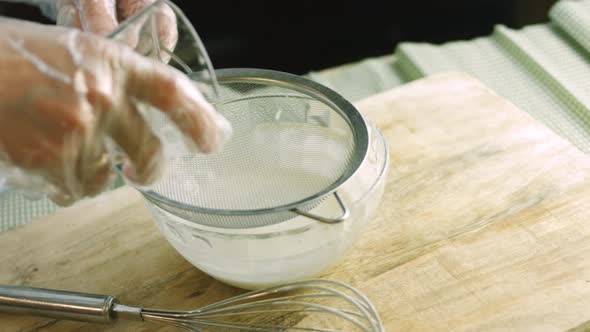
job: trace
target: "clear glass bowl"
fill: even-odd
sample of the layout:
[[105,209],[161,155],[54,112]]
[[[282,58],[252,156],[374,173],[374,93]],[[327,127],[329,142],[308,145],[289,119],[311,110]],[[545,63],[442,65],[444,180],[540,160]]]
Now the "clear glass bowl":
[[[366,158],[356,173],[338,188],[339,193],[350,209],[351,215],[347,220],[334,224],[323,223],[301,216],[274,225],[256,228],[240,229],[230,229],[207,227],[175,216],[147,201],[147,205],[151,211],[161,231],[172,246],[186,259],[202,271],[221,281],[241,288],[252,289],[314,277],[318,275],[336,263],[341,256],[354,245],[374,216],[383,195],[389,163],[388,147],[385,139],[381,133],[371,122],[367,121],[369,132],[369,150]],[[340,208],[334,200],[327,200],[311,212],[321,215],[329,215]]]
[[[220,281],[242,288],[253,289],[317,276],[335,263],[360,237],[377,210],[383,194],[389,162],[387,143],[379,130],[370,122],[366,121],[369,134],[369,149],[359,169],[336,189],[350,211],[350,216],[342,222],[330,224],[317,221],[301,215],[269,226],[249,228],[221,228],[207,226],[174,215],[145,200],[164,236],[176,250],[196,267]],[[208,100],[215,104],[219,97],[219,85],[205,49],[195,30],[180,10],[172,2],[159,0],[122,24],[111,36],[112,39],[133,45],[141,54],[158,59],[187,74],[195,83]],[[165,151],[171,159],[176,156],[165,147],[177,144],[181,135],[177,130],[169,131],[157,126],[161,115],[145,105],[138,105],[164,143]],[[159,38],[159,14],[170,9],[174,13],[177,26],[178,40],[173,47],[167,47]],[[329,197],[309,212],[320,216],[333,216],[342,210],[335,199]],[[183,151],[182,147],[169,150]]]

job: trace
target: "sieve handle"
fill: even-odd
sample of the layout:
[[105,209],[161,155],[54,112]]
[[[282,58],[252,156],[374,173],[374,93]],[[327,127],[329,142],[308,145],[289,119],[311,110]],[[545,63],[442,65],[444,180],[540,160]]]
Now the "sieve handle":
[[329,218],[321,216],[297,209],[293,209],[292,211],[300,215],[322,222],[332,224],[339,223],[349,218],[350,214],[350,210],[345,204],[340,196],[337,192],[334,192],[334,196],[337,202],[342,210],[342,214],[338,217],[334,218]]

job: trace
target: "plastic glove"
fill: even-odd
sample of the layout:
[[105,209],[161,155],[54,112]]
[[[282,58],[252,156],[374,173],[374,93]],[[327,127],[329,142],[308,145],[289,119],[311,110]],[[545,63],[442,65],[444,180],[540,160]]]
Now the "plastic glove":
[[147,184],[157,179],[162,169],[162,145],[134,105],[137,100],[152,105],[166,114],[196,145],[202,152],[210,152],[220,148],[231,132],[229,123],[211,107],[186,76],[162,63],[141,56],[125,45],[94,35],[60,27],[42,25],[23,21],[0,18],[0,174],[8,174],[9,185],[18,188],[33,189],[46,193],[56,204],[67,205],[81,198],[97,194],[107,186],[113,172],[112,162],[108,152],[109,142],[115,142],[127,155],[123,170],[126,176],[139,184]]

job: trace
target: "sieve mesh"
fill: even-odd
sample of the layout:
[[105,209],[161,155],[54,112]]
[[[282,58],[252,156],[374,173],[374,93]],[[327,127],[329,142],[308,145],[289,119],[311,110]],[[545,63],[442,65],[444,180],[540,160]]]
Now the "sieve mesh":
[[[247,69],[214,70],[202,42],[191,23],[172,1],[158,0],[121,24],[109,37],[121,41],[138,40],[136,51],[164,62],[191,77],[201,92],[232,124],[234,132],[231,141],[217,155],[202,155],[188,149],[184,137],[163,113],[139,102],[137,107],[163,142],[168,167],[163,179],[150,188],[138,188],[152,204],[158,213],[170,213],[187,220],[214,227],[239,228],[265,226],[301,215],[328,222],[341,221],[348,213],[336,192],[337,188],[355,172],[365,158],[368,142],[367,128],[363,119],[353,106],[333,91],[319,84],[295,75],[265,70]],[[177,15],[178,41],[172,50],[161,42],[158,30],[158,13],[167,7]],[[312,213],[319,204],[340,207],[335,216],[319,216]],[[333,193],[337,204],[322,204]],[[114,159],[119,160],[119,151],[115,150]]]
[[[222,151],[213,155],[205,155],[182,150],[179,144],[175,155],[168,160],[167,170],[162,180],[144,192],[147,198],[164,210],[188,220],[215,227],[255,227],[269,225],[298,215],[292,209],[304,211],[312,209],[354,173],[364,158],[367,148],[367,135],[365,122],[352,106],[330,90],[297,76],[265,70],[233,70],[217,70],[218,94],[215,106],[232,123],[233,135]],[[165,137],[169,148],[182,141],[179,133],[175,139],[172,125],[162,116],[158,121],[151,120],[152,125]]]

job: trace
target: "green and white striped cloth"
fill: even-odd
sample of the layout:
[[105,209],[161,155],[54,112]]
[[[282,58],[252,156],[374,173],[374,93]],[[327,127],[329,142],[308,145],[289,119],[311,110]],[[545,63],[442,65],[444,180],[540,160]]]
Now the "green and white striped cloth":
[[353,101],[416,79],[447,70],[463,71],[477,78],[492,89],[570,141],[585,153],[590,151],[590,67],[590,0],[561,0],[549,12],[550,22],[515,30],[499,25],[490,36],[464,41],[451,42],[439,46],[425,43],[402,43],[392,56],[364,60],[360,62],[317,73],[309,73],[310,77],[334,89]]
[[[368,59],[356,63],[311,73],[307,76],[337,91],[350,100],[355,101],[428,75],[447,70],[463,71],[477,78],[492,89],[567,139],[584,152],[590,152],[590,43],[590,0],[561,0],[549,12],[550,23],[530,26],[518,31],[499,25],[490,36],[467,41],[458,41],[440,45],[417,43],[402,43],[392,55]],[[53,212],[57,208],[47,200],[29,201],[20,195],[13,192],[0,193],[0,231],[12,228]]]

